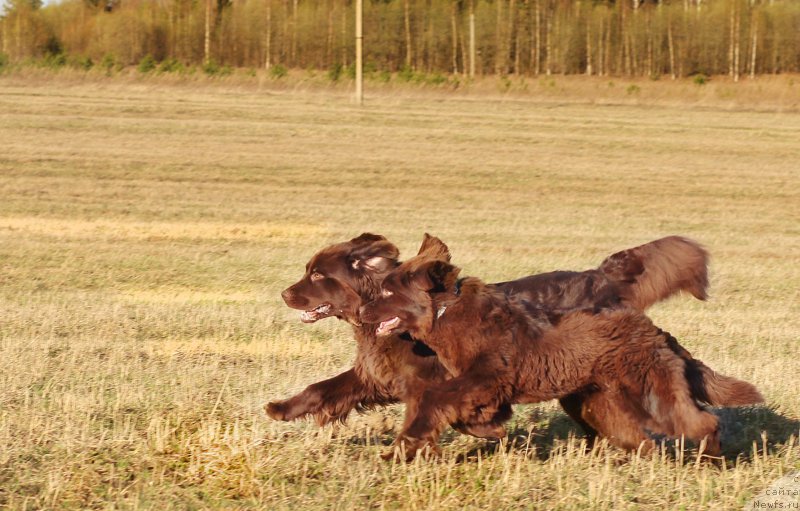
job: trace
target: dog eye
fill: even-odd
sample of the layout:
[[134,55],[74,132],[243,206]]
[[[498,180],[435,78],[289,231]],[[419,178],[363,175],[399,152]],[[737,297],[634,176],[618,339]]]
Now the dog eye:
[[391,297],[393,294],[391,291],[384,289],[381,292],[381,296],[385,298]]
[[322,279],[325,277],[320,273],[315,271],[311,274],[310,279],[313,281],[317,281]]

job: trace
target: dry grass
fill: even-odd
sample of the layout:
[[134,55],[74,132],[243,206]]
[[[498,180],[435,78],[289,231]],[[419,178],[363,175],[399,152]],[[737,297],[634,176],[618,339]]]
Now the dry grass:
[[[606,106],[513,100],[381,96],[359,110],[340,94],[138,83],[65,81],[43,86],[3,78],[0,88],[0,507],[36,508],[503,509],[730,509],[742,506],[781,475],[798,469],[800,286],[800,176],[800,119],[798,115],[664,107]],[[604,448],[585,455],[571,423],[553,404],[517,407],[511,443],[499,446],[451,433],[445,440],[443,460],[394,466],[378,459],[382,444],[392,440],[400,406],[353,417],[343,426],[321,430],[309,423],[276,423],[264,418],[260,405],[348,367],[355,351],[348,327],[330,320],[306,327],[280,302],[279,291],[300,276],[306,259],[319,247],[369,230],[387,235],[410,255],[426,230],[446,239],[466,273],[497,280],[558,268],[594,267],[609,252],[677,232],[703,241],[713,253],[713,297],[707,304],[680,298],[653,308],[651,316],[712,367],[758,384],[771,408],[724,413],[728,462],[723,468],[696,462],[692,451],[642,459]]]
[[[514,75],[503,77],[489,75],[468,79],[462,75],[420,74],[410,81],[405,81],[397,74],[391,75],[388,82],[367,73],[365,86],[368,102],[376,98],[380,102],[421,97],[427,99],[517,100],[583,104],[707,108],[738,111],[800,112],[800,74],[759,75],[752,79],[743,76],[737,83],[727,76],[691,76],[672,80],[667,76],[651,79],[639,77],[608,77],[577,75],[526,76]],[[53,69],[22,65],[6,70],[3,79],[10,86],[23,87],[56,80],[63,85],[99,87],[124,92],[132,88],[146,90],[155,87],[198,87],[240,92],[304,93],[320,92],[343,99],[351,95],[354,88],[353,80],[348,79],[332,82],[324,70],[290,70],[285,78],[275,78],[263,69],[236,69],[228,76],[208,76],[197,69],[188,73],[139,73],[135,67],[124,68],[109,77],[99,68],[86,71],[69,68]],[[445,82],[431,82],[434,77]]]

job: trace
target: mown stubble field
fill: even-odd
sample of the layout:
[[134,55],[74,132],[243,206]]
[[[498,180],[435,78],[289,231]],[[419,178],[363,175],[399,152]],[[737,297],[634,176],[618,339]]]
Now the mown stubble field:
[[[27,85],[0,79],[0,508],[264,509],[737,509],[781,476],[800,469],[797,438],[800,427],[800,114],[664,107],[576,105],[548,101],[384,95],[357,109],[341,94],[121,83]],[[513,442],[498,445],[449,432],[443,440],[444,458],[405,465],[382,462],[378,453],[394,438],[402,406],[352,416],[345,425],[320,430],[312,422],[278,423],[265,418],[261,405],[348,368],[355,352],[348,326],[331,319],[309,326],[283,305],[278,292],[299,278],[309,257],[321,247],[365,232],[383,233],[410,256],[426,231],[445,239],[465,273],[493,281],[556,269],[587,269],[614,251],[674,233],[699,239],[712,253],[712,298],[704,303],[682,296],[652,308],[650,316],[714,369],[754,382],[767,397],[768,407],[723,413],[727,459],[723,467],[697,462],[693,451],[641,459],[607,447],[584,454],[579,432],[554,403],[518,407],[511,425]]]

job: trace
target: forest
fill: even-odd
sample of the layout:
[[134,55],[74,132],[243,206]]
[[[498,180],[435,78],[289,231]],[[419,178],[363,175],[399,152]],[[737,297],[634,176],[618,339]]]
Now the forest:
[[[365,66],[367,73],[421,72],[448,75],[527,75],[574,74],[660,78],[699,75],[728,75],[733,78],[800,71],[800,3],[796,0],[594,0],[364,0]],[[348,0],[68,0],[43,5],[41,0],[7,0],[0,18],[0,65],[38,63],[84,67],[137,65],[144,59],[154,63],[166,62],[175,68],[207,64],[231,67],[328,70],[335,77],[353,67],[355,2]]]

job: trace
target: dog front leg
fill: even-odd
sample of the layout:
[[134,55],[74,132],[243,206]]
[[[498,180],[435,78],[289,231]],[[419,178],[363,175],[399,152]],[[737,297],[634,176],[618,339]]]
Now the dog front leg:
[[271,402],[264,406],[267,415],[276,420],[291,421],[312,414],[320,426],[339,420],[344,420],[353,409],[359,406],[368,406],[391,403],[393,399],[379,394],[360,379],[353,368],[334,377],[312,384],[300,393],[285,400]]
[[499,438],[507,434],[501,423],[493,423],[492,419],[497,417],[508,418],[510,409],[508,396],[503,396],[502,388],[492,376],[479,373],[471,374],[467,373],[453,379],[425,389],[411,414],[407,414],[405,425],[395,442],[394,449],[389,457],[394,455],[398,450],[405,451],[405,458],[408,462],[413,459],[418,451],[428,448],[433,453],[439,452],[436,444],[441,433],[448,425],[453,423],[463,426],[468,433],[479,433],[475,436]]

